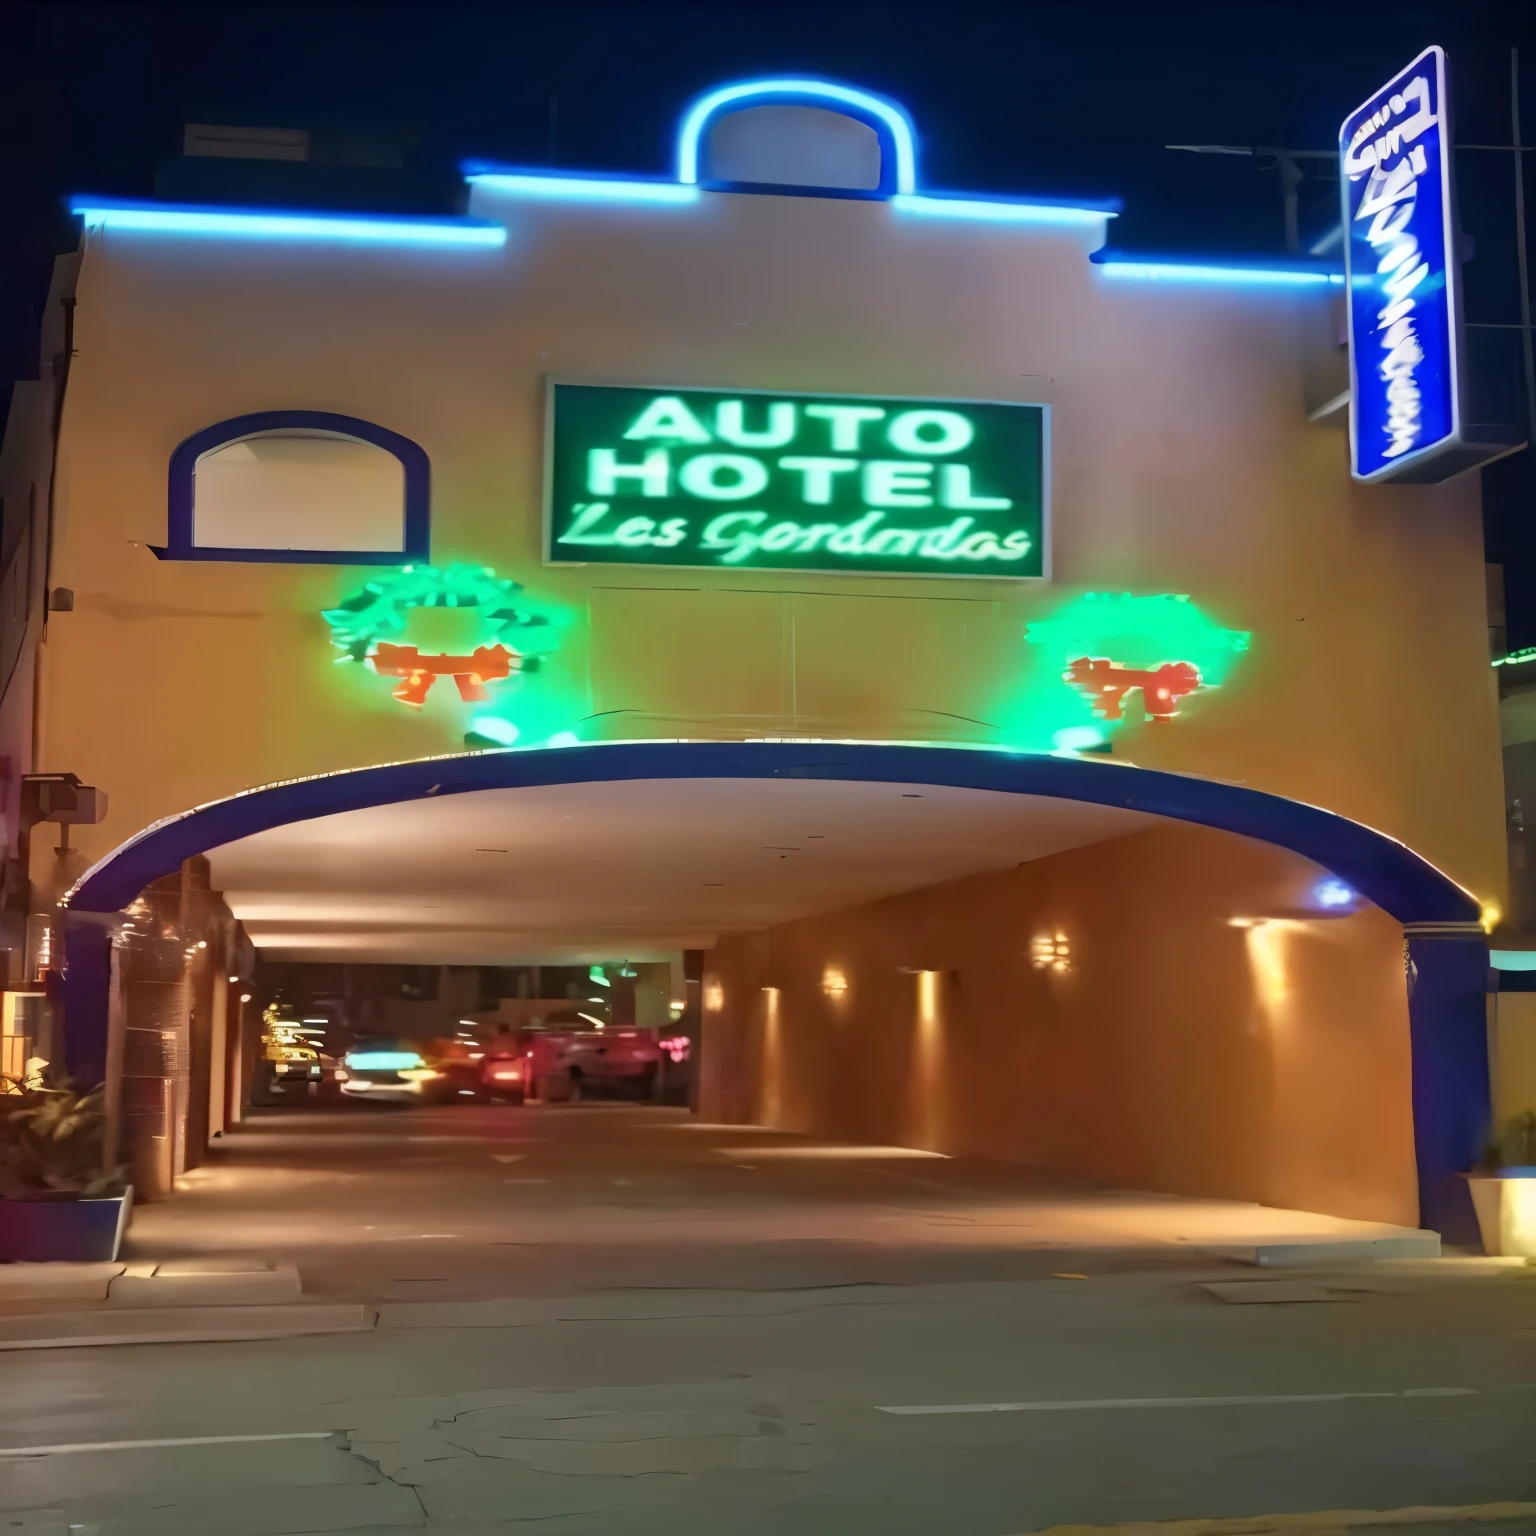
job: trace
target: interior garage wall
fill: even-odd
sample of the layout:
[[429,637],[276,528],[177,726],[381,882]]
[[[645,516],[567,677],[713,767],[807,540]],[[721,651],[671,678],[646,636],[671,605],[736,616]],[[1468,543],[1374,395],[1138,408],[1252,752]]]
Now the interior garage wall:
[[720,942],[707,958],[701,1113],[708,1119],[1022,1162],[1131,1187],[1254,1201],[1345,1216],[1413,1224],[1417,1219],[1402,929],[1376,908],[1324,919],[1306,901],[1322,871],[1285,851],[1202,827],[1168,826]]

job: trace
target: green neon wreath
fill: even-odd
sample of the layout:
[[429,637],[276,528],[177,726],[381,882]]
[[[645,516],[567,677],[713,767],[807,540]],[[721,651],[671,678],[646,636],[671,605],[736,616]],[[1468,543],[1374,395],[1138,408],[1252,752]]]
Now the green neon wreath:
[[[1220,686],[1250,645],[1250,633],[1222,628],[1185,595],[1089,592],[1067,602],[1047,618],[1027,624],[1026,642],[1042,648],[1053,669],[1099,722],[1117,724],[1124,719],[1123,704],[1127,695],[1139,691],[1146,719],[1163,725],[1175,717],[1185,696]],[[1103,743],[1106,726],[1069,725],[1052,736],[1058,748]]]
[[[519,601],[522,585],[481,566],[456,564],[444,568],[410,565],[394,575],[372,579],[357,594],[322,614],[330,629],[332,644],[344,653],[337,661],[372,664],[379,674],[403,679],[393,692],[404,703],[420,706],[438,677],[451,676],[466,703],[486,699],[485,683],[536,670],[541,656],[554,648],[550,619]],[[483,625],[478,647],[470,653],[423,655],[416,647],[399,644],[412,610],[419,608],[478,609]]]

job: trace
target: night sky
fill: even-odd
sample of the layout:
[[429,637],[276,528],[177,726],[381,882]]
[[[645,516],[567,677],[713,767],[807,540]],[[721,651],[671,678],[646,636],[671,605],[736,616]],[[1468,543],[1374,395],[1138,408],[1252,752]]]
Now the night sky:
[[[837,77],[896,97],[917,120],[921,178],[929,189],[1122,195],[1127,211],[1112,229],[1113,244],[1152,251],[1280,252],[1284,235],[1278,177],[1265,159],[1172,153],[1170,142],[1331,149],[1342,116],[1432,41],[1449,50],[1460,144],[1511,143],[1510,47],[1523,48],[1523,140],[1536,144],[1536,4],[1121,5],[878,4],[551,5],[0,5],[0,382],[38,375],[36,328],[53,256],[77,240],[60,202],[72,190],[148,197],[190,187],[175,163],[185,122],[309,128],[317,142],[403,145],[401,170],[277,167],[272,199],[441,212],[462,195],[454,167],[462,157],[654,173],[670,170],[672,129],[683,102],[708,85],[769,72],[798,71]],[[1463,149],[1458,156],[1463,224],[1476,243],[1467,271],[1469,319],[1510,326],[1519,320],[1511,153]],[[1536,644],[1536,454],[1524,453],[1485,473],[1489,556],[1506,564],[1513,645]],[[1477,330],[1472,351],[1490,418],[1524,424],[1519,331]],[[1303,245],[1335,223],[1337,184],[1324,162],[1301,188]],[[1525,155],[1532,258],[1536,255],[1536,155]],[[311,172],[307,193],[292,172]]]

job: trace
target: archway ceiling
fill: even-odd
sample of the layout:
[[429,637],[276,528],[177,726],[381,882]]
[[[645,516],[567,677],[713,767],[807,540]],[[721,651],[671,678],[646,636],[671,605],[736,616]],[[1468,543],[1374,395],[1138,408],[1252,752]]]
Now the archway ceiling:
[[269,958],[483,964],[659,958],[681,948],[708,947],[720,933],[754,929],[855,905],[964,875],[1008,867],[1159,824],[1160,817],[1083,802],[982,790],[814,779],[663,779],[484,790],[342,813],[275,828],[212,850],[213,882]]

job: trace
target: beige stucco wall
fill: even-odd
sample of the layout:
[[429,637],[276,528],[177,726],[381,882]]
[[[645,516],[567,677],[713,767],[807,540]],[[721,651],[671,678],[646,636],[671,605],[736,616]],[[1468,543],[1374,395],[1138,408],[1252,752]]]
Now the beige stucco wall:
[[[701,1115],[706,1120],[757,1122],[805,1133],[1023,1162],[1129,1187],[1241,1199],[1356,1218],[1417,1223],[1402,930],[1374,908],[1338,919],[1295,919],[1317,870],[1293,855],[1210,829],[1168,826],[1052,856],[1006,872],[973,877],[722,942],[707,957]],[[1062,967],[1036,968],[1040,940],[1065,950]]]
[[[362,669],[334,667],[321,610],[357,588],[366,572],[332,567],[160,563],[148,548],[165,538],[166,463],[177,442],[208,424],[249,411],[306,406],[370,419],[417,440],[433,458],[433,560],[474,559],[518,579],[569,618],[559,654],[534,686],[568,720],[615,710],[583,735],[809,735],[1006,740],[1009,714],[1037,680],[1023,626],[1082,590],[1188,593],[1224,626],[1252,631],[1252,648],[1229,682],[1166,726],[1128,729],[1116,742],[1117,759],[1227,779],[1329,806],[1402,838],[1484,898],[1503,902],[1497,723],[1487,658],[1476,477],[1426,489],[1353,486],[1338,426],[1305,422],[1304,378],[1332,344],[1329,291],[1116,283],[1086,261],[1100,233],[912,219],[876,202],[704,193],[696,205],[647,209],[505,200],[481,191],[474,211],[508,220],[504,250],[427,250],[95,231],[87,238],[61,455],[53,581],[75,589],[75,612],[55,619],[43,661],[40,767],[73,770],[111,793],[111,816],[80,839],[98,855],[162,816],[247,786],[297,775],[460,749],[465,717],[443,686],[417,715]],[[545,377],[1051,402],[1055,577],[1052,583],[550,568],[540,565],[542,384]]]

